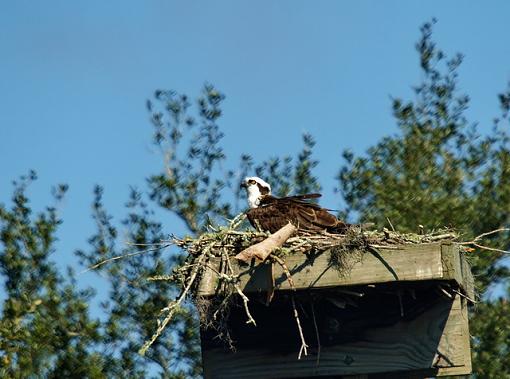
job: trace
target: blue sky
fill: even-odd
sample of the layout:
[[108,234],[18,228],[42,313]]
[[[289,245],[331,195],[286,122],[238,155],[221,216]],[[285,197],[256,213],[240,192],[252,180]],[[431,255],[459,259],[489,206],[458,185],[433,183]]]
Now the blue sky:
[[[64,264],[74,263],[73,250],[86,247],[86,240],[94,231],[90,213],[93,185],[101,183],[105,188],[105,201],[110,211],[120,220],[131,184],[143,188],[144,178],[162,169],[162,159],[151,147],[151,129],[144,103],[157,88],[173,89],[195,97],[207,80],[227,95],[220,125],[225,134],[224,145],[233,167],[243,151],[262,161],[272,155],[294,154],[301,147],[301,134],[308,131],[317,139],[316,157],[321,162],[317,170],[324,189],[323,204],[331,208],[341,207],[341,199],[333,191],[342,149],[349,148],[361,153],[385,135],[396,133],[397,129],[391,115],[390,96],[408,98],[412,96],[411,86],[419,81],[418,59],[414,49],[421,23],[437,17],[434,39],[447,53],[461,52],[466,56],[460,72],[461,88],[472,96],[469,118],[480,122],[481,130],[487,130],[498,113],[497,93],[503,90],[510,79],[510,45],[507,40],[510,2],[412,1],[200,1],[58,1],[33,2],[19,1],[3,2],[0,23],[0,201],[7,204],[11,191],[11,180],[33,168],[40,176],[29,192],[36,210],[50,202],[50,186],[63,182],[70,184],[70,190],[60,209],[64,222],[59,233],[60,243],[54,259]],[[168,216],[169,232],[178,233],[183,228]],[[80,277],[82,284],[92,282],[94,273]]]

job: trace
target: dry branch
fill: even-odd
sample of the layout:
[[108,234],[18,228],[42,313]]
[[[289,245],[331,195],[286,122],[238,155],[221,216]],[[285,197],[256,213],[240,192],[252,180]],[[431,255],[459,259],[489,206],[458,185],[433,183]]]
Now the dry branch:
[[301,340],[301,346],[298,355],[298,360],[301,359],[303,352],[305,356],[309,355],[307,350],[308,346],[305,341],[299,317],[298,310],[297,312],[294,296],[294,294],[291,295],[291,300],[293,308],[293,312],[297,325],[299,333]]
[[[156,246],[141,251],[137,251],[132,253],[116,256],[108,259],[103,260],[95,264],[80,272],[82,274],[92,270],[96,269],[105,264],[113,261],[126,258],[144,254],[150,252],[157,251],[163,249],[172,245],[172,242],[166,242],[162,243],[153,244]],[[149,245],[152,246],[154,245]]]
[[[249,299],[242,291],[237,283],[233,282],[233,285],[236,291],[240,296],[242,299],[245,311],[247,315],[248,319],[246,322],[248,324],[252,323],[256,327],[256,323],[249,310],[248,303]],[[231,275],[235,275],[235,274],[229,259],[228,254],[225,254],[225,257],[228,269]]]
[[316,335],[317,345],[317,354],[316,367],[319,367],[320,363],[321,347],[321,345],[319,331],[317,324],[316,319],[314,304],[314,300],[312,299],[311,303],[312,317],[315,331]]
[[296,291],[296,288],[293,281],[292,276],[284,260],[278,257],[279,256],[272,255],[271,258],[279,264],[282,268],[285,274],[291,288],[295,291]]
[[470,245],[478,248],[482,250],[497,252],[504,254],[510,254],[510,251],[500,249],[487,246],[478,243],[478,241],[482,240],[484,237],[495,234],[501,232],[506,232],[510,231],[510,229],[508,228],[500,228],[495,230],[483,233],[475,237],[473,240],[465,242],[461,242],[460,245],[465,245],[469,246]]
[[[305,340],[299,316],[295,303],[294,294],[291,294],[291,300],[293,309],[293,313],[298,329],[301,341],[301,346],[298,355],[298,359],[301,359],[302,353],[306,356],[308,355],[307,349],[308,347]],[[292,276],[289,271],[285,261],[278,257],[273,255],[272,257],[276,262],[280,264],[284,271],[288,281],[293,291],[297,291],[293,281]],[[320,350],[320,341],[319,343],[319,352]],[[315,324],[315,313],[314,316],[313,314]],[[319,337],[317,337],[317,338],[319,342]]]
[[295,226],[289,223],[277,231],[261,242],[260,242],[245,249],[235,256],[235,258],[244,262],[249,263],[251,259],[256,258],[263,261],[275,250],[283,245],[297,230]]
[[208,254],[209,249],[205,248],[197,260],[197,265],[194,266],[192,270],[187,283],[185,287],[181,292],[178,298],[174,301],[170,302],[166,308],[161,311],[169,312],[162,322],[158,322],[158,328],[149,341],[146,342],[139,351],[139,354],[144,355],[147,350],[155,341],[161,334],[173,317],[175,313],[179,308],[181,303],[185,299],[193,284],[198,274],[200,269],[204,269],[201,263],[203,263]]

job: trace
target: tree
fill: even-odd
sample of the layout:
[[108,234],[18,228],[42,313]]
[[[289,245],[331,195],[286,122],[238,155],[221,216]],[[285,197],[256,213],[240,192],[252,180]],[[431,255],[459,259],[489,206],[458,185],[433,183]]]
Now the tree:
[[[102,371],[106,363],[101,354],[93,351],[101,342],[101,335],[98,320],[92,320],[88,314],[88,301],[94,293],[89,289],[80,291],[76,289],[73,272],[69,271],[65,277],[57,271],[50,257],[54,250],[55,234],[61,221],[58,217],[56,205],[50,206],[37,215],[33,215],[26,193],[27,185],[37,177],[32,171],[28,176],[22,177],[20,181],[15,182],[11,209],[0,204],[0,272],[5,282],[6,298],[3,302],[0,324],[0,376],[4,378],[26,378],[35,377],[62,378],[77,375],[81,377],[98,378],[106,377]],[[54,196],[57,204],[67,190],[67,186],[61,185],[55,189]]]
[[[129,212],[123,223],[131,247],[118,241],[118,228],[114,226],[102,203],[102,188],[96,188],[92,212],[99,232],[90,239],[92,250],[77,252],[83,263],[89,266],[98,262],[133,253],[133,246],[159,246],[166,237],[160,222],[155,220],[147,202],[171,213],[184,224],[189,234],[195,235],[206,230],[209,224],[223,224],[243,209],[231,205],[239,203],[239,181],[249,173],[271,177],[275,193],[283,195],[292,190],[299,191],[319,190],[318,181],[310,171],[318,163],[312,159],[313,138],[308,135],[303,136],[303,148],[294,159],[289,156],[274,157],[256,166],[250,156],[242,155],[238,169],[224,169],[226,157],[220,142],[223,136],[217,124],[224,96],[211,85],[205,85],[202,94],[196,101],[196,109],[185,96],[172,91],[155,90],[154,100],[146,102],[154,129],[153,142],[160,151],[164,161],[164,171],[147,177],[148,191],[145,201],[143,193],[133,190],[127,206]],[[149,360],[165,378],[176,377],[195,377],[201,374],[199,354],[198,319],[195,309],[188,303],[182,308],[172,326],[160,336],[142,358],[137,352],[157,328],[157,320],[160,312],[176,294],[179,289],[172,283],[163,280],[147,281],[148,278],[169,276],[175,264],[185,259],[176,251],[150,247],[148,253],[96,268],[112,283],[109,303],[103,307],[109,319],[106,329],[109,343],[116,347],[117,353],[134,368],[143,366],[144,360]],[[294,175],[289,178],[288,172]]]
[[[160,242],[168,237],[148,204],[158,206],[172,213],[185,224],[190,234],[200,233],[211,223],[220,223],[241,210],[230,206],[239,195],[239,179],[254,171],[259,175],[274,175],[278,180],[274,182],[275,191],[282,195],[288,193],[295,182],[297,190],[318,189],[318,181],[309,171],[318,163],[310,158],[314,142],[312,136],[304,136],[304,147],[295,161],[290,157],[274,157],[256,167],[249,155],[242,156],[239,171],[221,171],[220,164],[226,159],[220,144],[222,134],[215,122],[221,114],[220,105],[224,96],[208,84],[197,102],[197,116],[192,117],[187,97],[170,91],[156,91],[155,100],[165,113],[157,111],[152,103],[148,103],[154,128],[154,144],[161,149],[165,164],[165,172],[149,176],[147,194],[133,188],[126,204],[127,213],[120,226],[114,224],[102,201],[103,187],[95,187],[91,213],[98,231],[89,238],[90,249],[75,252],[85,267],[128,254],[130,258],[98,266],[96,271],[110,282],[109,300],[101,305],[104,314],[103,321],[89,319],[88,304],[94,293],[91,289],[77,291],[73,271],[60,274],[50,258],[55,249],[56,235],[60,222],[55,205],[50,207],[34,218],[26,193],[28,185],[37,178],[34,172],[15,184],[11,211],[0,205],[1,250],[0,262],[7,295],[2,308],[0,351],[1,377],[27,377],[31,375],[63,378],[75,375],[93,378],[145,378],[153,374],[165,378],[200,377],[201,369],[196,311],[188,303],[178,314],[173,324],[151,347],[144,357],[137,351],[156,329],[159,313],[176,294],[179,289],[169,281],[147,279],[168,276],[174,266],[185,258],[176,251],[165,251]],[[56,202],[60,201],[68,188],[61,184],[54,193]],[[288,177],[287,172],[294,172],[294,180]]]
[[[453,227],[462,233],[463,240],[470,240],[483,233],[508,226],[510,213],[510,149],[508,132],[501,127],[502,122],[508,119],[510,91],[499,95],[502,117],[495,120],[493,132],[486,136],[478,135],[475,123],[469,123],[465,115],[469,102],[468,95],[459,94],[457,70],[463,59],[459,54],[450,59],[431,40],[433,22],[423,25],[421,40],[416,44],[424,81],[414,89],[416,96],[414,101],[393,100],[393,111],[400,133],[395,136],[383,138],[379,143],[368,149],[366,155],[356,157],[349,151],[344,152],[345,163],[338,174],[339,188],[346,201],[348,211],[357,213],[361,219],[374,222],[380,227],[394,225],[398,231],[419,231],[419,224],[428,230],[445,226]],[[508,292],[495,302],[482,296],[488,288],[497,284],[509,285],[509,270],[502,253],[476,250],[469,255],[476,281],[476,286],[484,301],[475,308],[471,325],[474,338],[474,368],[478,377],[510,377],[510,332],[506,326],[510,324],[507,301]],[[507,250],[510,243],[508,231],[486,236],[483,243]]]

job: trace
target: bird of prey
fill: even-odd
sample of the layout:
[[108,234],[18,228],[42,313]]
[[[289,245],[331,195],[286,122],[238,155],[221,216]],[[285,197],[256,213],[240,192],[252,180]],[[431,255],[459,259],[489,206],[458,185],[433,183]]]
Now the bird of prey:
[[279,198],[271,195],[271,186],[263,180],[257,177],[247,177],[242,181],[241,186],[245,188],[247,193],[248,203],[250,208],[246,213],[248,219],[253,227],[274,233],[290,222],[302,232],[324,232],[344,234],[350,225],[338,219],[327,210],[309,200],[318,198],[322,194],[314,193]]

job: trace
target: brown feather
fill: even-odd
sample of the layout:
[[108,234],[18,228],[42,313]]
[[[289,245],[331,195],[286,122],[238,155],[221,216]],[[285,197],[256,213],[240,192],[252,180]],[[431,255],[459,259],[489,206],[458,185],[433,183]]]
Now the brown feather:
[[306,194],[302,195],[279,198],[269,195],[262,198],[259,207],[248,210],[246,214],[252,226],[273,233],[275,232],[290,222],[297,227],[299,231],[310,231],[314,232],[327,231],[333,233],[343,233],[349,225],[339,220],[325,209],[316,204],[305,200],[321,197],[321,194]]

